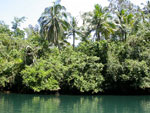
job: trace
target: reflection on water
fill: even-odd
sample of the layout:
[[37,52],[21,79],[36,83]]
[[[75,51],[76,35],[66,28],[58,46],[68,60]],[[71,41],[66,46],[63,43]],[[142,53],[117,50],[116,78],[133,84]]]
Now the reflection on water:
[[0,113],[150,113],[150,96],[70,96],[64,95],[66,96],[38,95],[31,95],[11,94],[0,94]]

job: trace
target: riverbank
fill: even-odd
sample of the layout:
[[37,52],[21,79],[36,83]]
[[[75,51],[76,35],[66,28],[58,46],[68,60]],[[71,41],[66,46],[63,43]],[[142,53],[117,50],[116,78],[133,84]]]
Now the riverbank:
[[23,91],[7,90],[0,90],[0,93],[9,94],[13,93],[20,94],[34,94],[49,95],[59,95],[57,96],[62,95],[123,95],[121,96],[127,95],[125,96],[132,95],[136,95],[134,96],[139,95],[139,96],[142,95],[150,95],[150,89],[141,90],[143,89],[139,90],[127,90],[129,91],[125,90],[127,91],[123,90],[125,91],[114,90],[102,92],[94,93],[90,92],[82,93],[78,91],[74,92],[76,91],[69,91],[71,92],[67,91],[60,91],[62,90],[58,91],[47,91],[35,92],[31,90],[29,91]]

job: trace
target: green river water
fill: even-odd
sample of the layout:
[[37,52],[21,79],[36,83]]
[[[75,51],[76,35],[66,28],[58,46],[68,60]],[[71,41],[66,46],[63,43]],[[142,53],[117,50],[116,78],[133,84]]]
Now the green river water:
[[59,96],[51,95],[37,95],[17,94],[0,94],[0,113],[150,113],[150,96],[79,96],[63,95]]

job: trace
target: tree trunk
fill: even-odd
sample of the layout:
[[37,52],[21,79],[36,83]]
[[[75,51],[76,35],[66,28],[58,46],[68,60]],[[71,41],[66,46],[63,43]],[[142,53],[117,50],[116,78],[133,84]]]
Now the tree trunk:
[[99,42],[101,37],[99,33],[98,32],[98,40]]
[[121,32],[122,36],[121,39],[122,37],[121,41],[125,40],[124,39],[124,31],[122,29]]
[[125,34],[125,40],[126,42],[127,35],[126,31],[124,32]]
[[100,41],[101,38],[100,33],[97,33],[97,37],[96,41]]
[[73,51],[75,47],[75,30],[73,30]]

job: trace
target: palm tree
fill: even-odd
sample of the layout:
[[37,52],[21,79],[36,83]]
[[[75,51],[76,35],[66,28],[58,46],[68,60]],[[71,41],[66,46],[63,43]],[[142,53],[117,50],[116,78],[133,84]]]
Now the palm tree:
[[72,36],[73,38],[73,46],[72,44],[74,50],[75,47],[75,44],[76,36],[81,34],[80,33],[78,26],[77,28],[77,21],[75,17],[72,17],[71,19],[69,33],[68,31],[68,36]]
[[59,3],[55,2],[53,5],[53,6],[46,8],[44,12],[43,12],[41,17],[40,17],[38,21],[39,21],[41,28],[41,36],[45,38],[47,40],[48,40],[51,45],[54,45],[58,47],[60,51],[60,41],[63,41],[64,32],[67,31],[67,30],[69,26],[69,22],[68,24],[67,17],[68,13],[66,13],[66,9],[65,7],[60,5]]
[[126,10],[123,9],[117,13],[117,16],[116,25],[118,28],[119,34],[121,34],[121,40],[126,40],[128,34],[132,33],[132,32],[134,25],[135,21],[136,23],[136,19],[134,19],[134,15],[130,13],[129,15]]
[[94,31],[95,32],[94,36],[95,36],[97,41],[101,40],[103,38],[108,39],[111,33],[113,33],[115,26],[110,20],[111,17],[107,11],[108,11],[106,7],[104,8],[103,9],[100,5],[96,4],[98,5],[95,5],[95,8],[93,12],[86,13],[83,15],[84,23],[85,24],[88,26],[90,26],[86,28],[88,32],[89,33],[85,33],[88,35],[92,32]]

